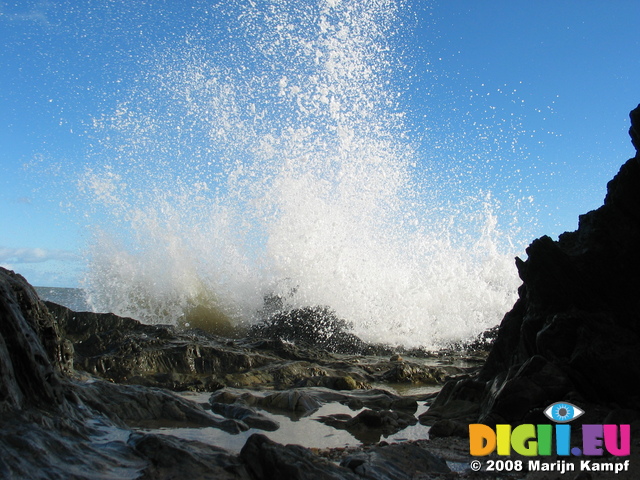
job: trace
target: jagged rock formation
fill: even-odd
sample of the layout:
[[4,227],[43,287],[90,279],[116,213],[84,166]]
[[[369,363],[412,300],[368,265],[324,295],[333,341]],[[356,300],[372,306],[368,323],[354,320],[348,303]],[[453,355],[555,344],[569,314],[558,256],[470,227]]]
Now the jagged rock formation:
[[69,345],[60,340],[57,325],[35,292],[21,276],[9,271],[3,271],[0,277],[0,333],[0,412],[12,410],[22,410],[25,406],[48,407],[64,404],[64,391],[59,378],[60,372],[69,368],[70,356]]
[[[334,346],[355,338],[360,345],[362,341],[343,330],[343,325],[330,315],[312,328],[310,316],[303,320],[294,338],[287,335],[295,330],[291,316],[278,317],[283,323],[275,320],[255,328],[249,338],[229,339],[196,329],[186,330],[166,325],[146,325],[132,319],[104,313],[76,312],[50,302],[45,302],[66,342],[67,350],[73,350],[73,361],[75,368],[117,383],[167,388],[176,391],[212,391],[224,387],[267,387],[271,388],[312,387],[320,386],[338,390],[366,389],[374,382],[441,384],[448,376],[462,372],[459,368],[444,366],[430,366],[408,361],[374,360],[350,363],[325,348],[328,341]],[[307,341],[322,329],[325,336],[320,345]],[[389,352],[371,347],[376,352]],[[320,315],[317,310],[309,309],[314,314]],[[266,336],[258,337],[260,331]]]
[[[511,311],[505,315],[486,363],[477,376],[461,378],[446,385],[430,409],[420,420],[428,424],[445,419],[449,425],[444,431],[461,433],[466,430],[451,426],[451,419],[489,423],[512,423],[544,420],[541,409],[556,401],[570,401],[577,404],[606,406],[603,412],[620,409],[640,410],[640,293],[640,153],[622,166],[615,178],[609,182],[603,206],[580,217],[578,230],[560,235],[557,242],[546,236],[533,241],[527,250],[528,260],[515,259],[523,283],[519,290],[519,298]],[[640,146],[640,106],[630,114],[632,122],[630,134],[637,150]],[[591,407],[583,421],[594,420],[596,408]]]

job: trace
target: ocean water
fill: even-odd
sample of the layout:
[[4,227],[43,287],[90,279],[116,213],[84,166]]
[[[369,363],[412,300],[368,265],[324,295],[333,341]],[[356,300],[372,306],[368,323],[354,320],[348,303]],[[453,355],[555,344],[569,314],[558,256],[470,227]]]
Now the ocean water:
[[49,301],[66,307],[74,311],[79,312],[92,311],[92,307],[87,301],[85,292],[81,289],[77,288],[45,287],[34,287],[41,300]]
[[92,122],[93,149],[78,182],[79,193],[91,206],[86,216],[91,238],[86,255],[89,268],[81,285],[91,310],[112,312],[144,321],[193,325],[213,329],[222,324],[248,324],[259,321],[265,298],[279,298],[283,308],[325,305],[351,324],[353,332],[365,340],[412,347],[438,348],[472,337],[497,323],[513,304],[519,282],[512,258],[520,252],[505,227],[516,214],[484,188],[455,188],[473,172],[464,161],[439,157],[436,148],[418,154],[401,106],[398,73],[403,70],[401,28],[406,4],[389,0],[321,0],[301,3],[270,0],[263,2],[222,2],[213,9],[194,10],[200,28],[166,39],[148,51],[135,74],[129,73],[119,88],[114,107]]

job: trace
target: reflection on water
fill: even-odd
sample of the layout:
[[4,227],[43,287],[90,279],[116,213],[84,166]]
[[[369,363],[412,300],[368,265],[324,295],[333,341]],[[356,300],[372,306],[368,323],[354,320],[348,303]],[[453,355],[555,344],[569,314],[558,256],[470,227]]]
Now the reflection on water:
[[[279,423],[280,428],[273,432],[253,429],[237,434],[230,434],[219,429],[210,427],[202,428],[168,428],[144,429],[145,432],[171,435],[185,439],[194,440],[224,448],[233,453],[239,453],[248,438],[255,433],[264,434],[274,441],[283,444],[296,444],[311,448],[331,448],[353,446],[358,446],[364,443],[376,443],[383,440],[390,442],[424,439],[428,438],[429,427],[418,423],[392,435],[387,436],[375,435],[374,430],[368,431],[375,436],[368,436],[365,442],[358,439],[347,431],[333,428],[318,421],[320,417],[339,414],[344,414],[354,417],[364,409],[351,410],[348,406],[334,402],[323,405],[311,415],[301,417],[283,412],[278,414],[259,409],[259,413]],[[211,393],[199,393],[183,392],[182,396],[197,403],[207,404]],[[423,402],[418,402],[418,409],[415,413],[416,417],[428,409]],[[428,393],[422,387],[418,389],[422,393]],[[438,390],[428,386],[431,391]]]

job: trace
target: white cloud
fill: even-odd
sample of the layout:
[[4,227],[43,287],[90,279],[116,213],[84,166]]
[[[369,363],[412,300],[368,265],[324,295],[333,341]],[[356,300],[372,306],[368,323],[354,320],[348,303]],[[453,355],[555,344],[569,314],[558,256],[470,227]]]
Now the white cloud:
[[0,3],[0,19],[3,19],[14,22],[25,22],[38,24],[44,26],[52,26],[47,15],[46,9],[34,9],[30,11],[14,13],[6,10],[6,6]]
[[77,261],[81,258],[76,253],[66,250],[35,248],[20,248],[0,247],[0,264],[40,263],[50,261],[62,261],[64,262]]

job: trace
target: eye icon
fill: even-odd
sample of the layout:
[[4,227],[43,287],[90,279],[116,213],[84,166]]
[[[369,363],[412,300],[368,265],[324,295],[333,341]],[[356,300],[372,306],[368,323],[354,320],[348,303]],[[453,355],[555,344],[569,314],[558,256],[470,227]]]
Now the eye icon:
[[583,414],[585,412],[578,407],[568,402],[558,402],[548,406],[543,413],[551,420],[558,423],[565,423],[574,420]]

